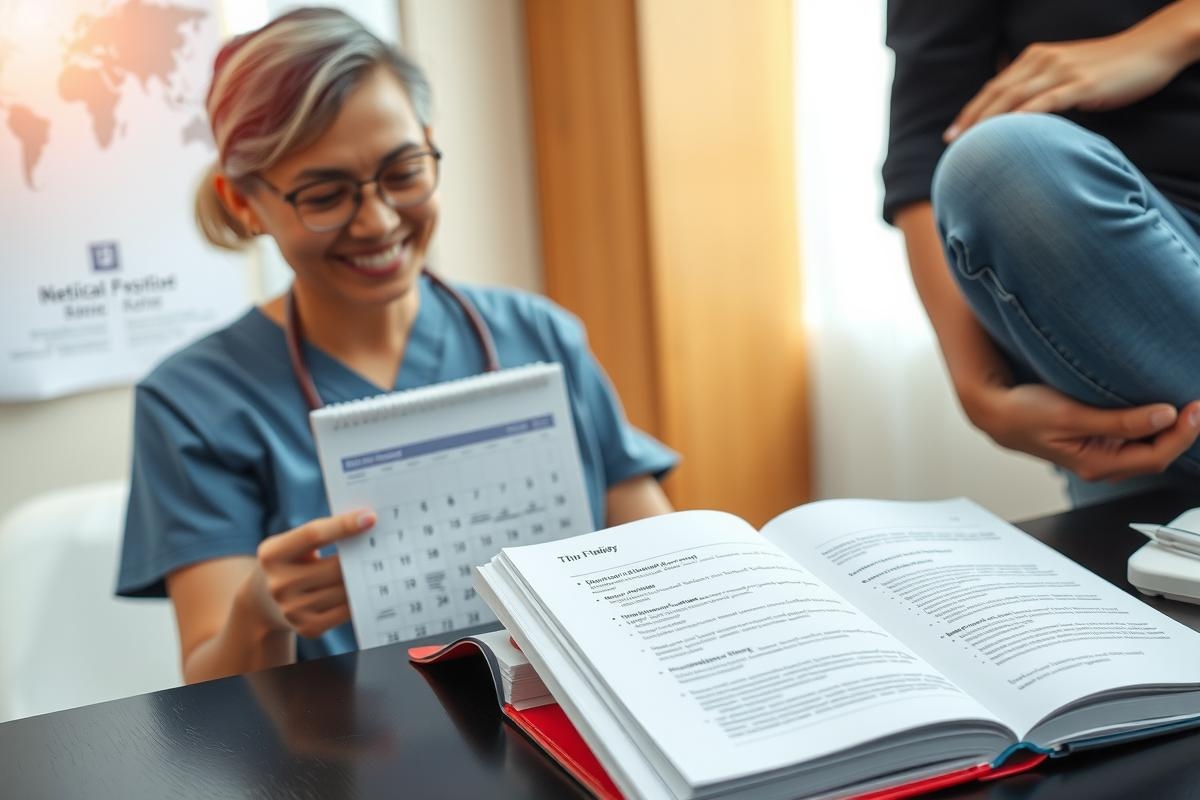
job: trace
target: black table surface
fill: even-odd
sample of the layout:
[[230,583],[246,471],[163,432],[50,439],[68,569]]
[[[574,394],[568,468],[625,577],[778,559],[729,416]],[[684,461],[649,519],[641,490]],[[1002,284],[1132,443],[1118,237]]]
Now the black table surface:
[[[0,798],[85,798],[251,797],[574,798],[588,795],[500,715],[485,665],[476,658],[420,670],[407,662],[405,645],[394,645],[0,724]],[[1032,772],[929,795],[938,799],[1101,798],[1200,798],[1200,731],[1081,753],[1044,764]],[[1135,593],[1125,578],[1126,558],[1146,540],[1126,527],[1129,521],[1163,522],[1200,502],[1200,486],[1195,493],[1156,492],[1020,523],[1020,527],[1117,585]],[[1200,606],[1142,598],[1174,618],[1200,631]]]

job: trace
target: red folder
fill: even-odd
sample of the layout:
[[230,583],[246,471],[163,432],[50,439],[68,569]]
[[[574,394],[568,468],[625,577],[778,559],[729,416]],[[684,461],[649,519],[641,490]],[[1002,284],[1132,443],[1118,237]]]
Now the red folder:
[[536,707],[522,711],[503,701],[502,681],[498,665],[490,649],[483,643],[471,637],[465,637],[445,646],[412,647],[408,652],[410,660],[417,664],[431,664],[464,657],[482,655],[491,670],[502,712],[514,725],[539,746],[578,782],[600,800],[623,800],[623,796],[558,704],[553,704]]
[[[503,713],[516,727],[537,744],[568,773],[599,800],[623,800],[622,794],[559,705],[551,704],[520,711],[503,701],[502,677],[496,659],[486,644],[471,637],[466,637],[444,646],[410,647],[408,654],[412,663],[426,665],[469,656],[483,655],[490,669]],[[984,763],[895,787],[870,792],[857,796],[851,800],[900,800],[952,786],[979,780],[989,780],[1032,769],[1047,758],[1041,754],[1030,754],[1026,757],[997,766]]]

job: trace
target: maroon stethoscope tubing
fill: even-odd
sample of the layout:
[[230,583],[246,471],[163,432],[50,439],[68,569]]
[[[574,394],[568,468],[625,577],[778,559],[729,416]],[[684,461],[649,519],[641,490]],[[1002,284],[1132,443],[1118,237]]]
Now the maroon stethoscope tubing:
[[[285,300],[285,337],[292,369],[310,410],[321,409],[324,404],[317,390],[303,355],[301,344],[303,332],[292,291],[288,290]],[[428,270],[423,272],[436,287],[451,297],[459,306],[467,318],[480,345],[484,358],[484,372],[493,372],[499,370],[499,361],[494,341],[486,324],[472,303],[456,289]]]

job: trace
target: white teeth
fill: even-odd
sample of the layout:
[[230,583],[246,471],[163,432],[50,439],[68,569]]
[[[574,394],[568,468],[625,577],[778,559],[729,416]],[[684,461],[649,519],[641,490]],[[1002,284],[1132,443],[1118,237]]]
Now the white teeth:
[[357,268],[368,270],[382,270],[390,266],[400,256],[402,249],[402,243],[397,243],[386,250],[375,254],[364,256],[353,256],[347,257],[351,264]]

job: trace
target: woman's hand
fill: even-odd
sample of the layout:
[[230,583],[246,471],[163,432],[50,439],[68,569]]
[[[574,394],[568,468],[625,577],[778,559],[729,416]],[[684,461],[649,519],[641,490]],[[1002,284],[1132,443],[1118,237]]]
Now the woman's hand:
[[1179,411],[1167,404],[1154,404],[1116,410],[1100,409],[1080,403],[1050,387],[1038,383],[1012,386],[993,385],[974,389],[959,388],[960,399],[970,420],[1000,445],[1045,459],[1068,469],[1083,479],[1115,481],[1139,475],[1161,473],[1196,441],[1200,428],[1200,401],[1193,401]]
[[185,680],[190,683],[292,663],[296,657],[296,635],[314,637],[351,618],[338,556],[320,557],[318,550],[336,541],[368,530],[376,521],[371,511],[357,511],[333,517],[317,519],[286,532],[272,536],[261,543],[256,556],[242,555],[214,558],[186,566],[166,576],[167,589],[175,610],[180,636],[181,660]]
[[1104,111],[1125,106],[1158,92],[1185,67],[1200,57],[1195,30],[1200,26],[1200,0],[1180,0],[1119,34],[1100,38],[1058,43],[1036,43],[1027,48],[988,83],[965,105],[943,136],[948,143],[982,120],[1007,112],[1053,112],[1067,110]]
[[315,637],[350,620],[350,611],[338,555],[320,557],[319,550],[339,540],[365,532],[375,524],[376,518],[372,511],[360,510],[314,520],[286,532],[266,538],[257,549],[257,567],[249,575],[249,590],[269,626],[278,631],[291,630],[304,637]]

